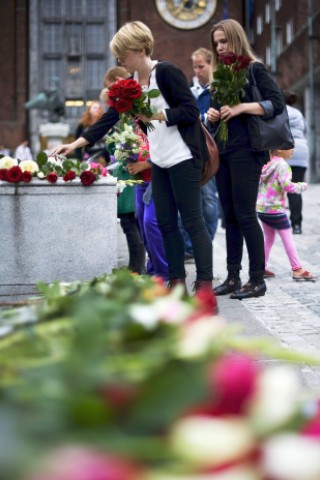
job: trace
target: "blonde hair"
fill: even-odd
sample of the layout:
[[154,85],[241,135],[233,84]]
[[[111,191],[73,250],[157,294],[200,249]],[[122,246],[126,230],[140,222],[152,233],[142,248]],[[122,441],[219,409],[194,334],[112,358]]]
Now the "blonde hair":
[[212,65],[213,57],[213,55],[211,51],[205,48],[201,47],[202,48],[199,48],[192,53],[191,58],[192,59],[194,60],[197,57],[202,56],[208,64]]
[[252,61],[256,61],[257,58],[252,49],[250,45],[246,34],[243,28],[239,22],[233,19],[227,19],[221,21],[214,25],[211,31],[211,39],[213,54],[213,64],[215,69],[218,62],[218,58],[219,56],[216,50],[214,43],[214,33],[218,30],[223,31],[226,37],[228,44],[229,51],[234,53],[237,55],[243,55],[249,57]]
[[124,24],[114,36],[110,43],[110,48],[114,56],[120,59],[132,51],[139,51],[143,50],[147,56],[152,56],[154,41],[151,31],[143,22],[138,21],[135,21]]
[[130,74],[124,67],[118,66],[114,67],[112,67],[107,70],[104,76],[104,85],[107,86],[106,84],[107,82],[112,83],[113,83],[117,82],[119,78],[124,79],[130,78]]

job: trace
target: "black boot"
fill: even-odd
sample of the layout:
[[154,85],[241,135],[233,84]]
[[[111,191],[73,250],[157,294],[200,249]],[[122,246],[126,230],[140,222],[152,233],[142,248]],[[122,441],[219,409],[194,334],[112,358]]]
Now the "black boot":
[[227,279],[220,285],[214,288],[214,291],[216,295],[225,295],[236,291],[240,289],[241,287],[241,280],[239,275],[239,271],[229,271]]
[[250,279],[247,284],[246,284],[241,288],[230,295],[231,300],[232,299],[236,299],[240,300],[244,299],[257,297],[264,296],[266,292],[266,284],[263,278],[262,279],[258,278],[260,279]]

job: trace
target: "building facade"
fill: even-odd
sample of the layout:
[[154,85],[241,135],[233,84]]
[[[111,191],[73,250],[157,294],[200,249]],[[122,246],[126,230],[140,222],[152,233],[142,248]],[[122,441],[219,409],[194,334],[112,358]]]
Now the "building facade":
[[319,88],[320,0],[300,0],[292,7],[290,0],[207,0],[184,2],[177,0],[12,0],[8,2],[0,2],[0,17],[2,21],[2,42],[0,46],[0,57],[2,61],[2,72],[0,84],[3,99],[0,105],[0,143],[12,150],[24,139],[30,139],[34,153],[45,146],[39,135],[40,126],[49,120],[48,111],[36,109],[27,110],[24,103],[43,92],[56,92],[64,102],[65,112],[61,120],[69,125],[71,136],[87,102],[98,99],[105,71],[116,63],[109,50],[109,43],[116,30],[127,21],[140,20],[150,26],[155,38],[154,58],[171,61],[184,71],[188,79],[192,80],[191,52],[200,47],[210,48],[210,35],[212,24],[224,18],[234,18],[244,25],[256,53],[266,64],[281,87],[295,90],[299,95],[299,105],[308,120],[310,143],[312,154],[311,176],[313,181],[320,180],[319,110],[320,96]]

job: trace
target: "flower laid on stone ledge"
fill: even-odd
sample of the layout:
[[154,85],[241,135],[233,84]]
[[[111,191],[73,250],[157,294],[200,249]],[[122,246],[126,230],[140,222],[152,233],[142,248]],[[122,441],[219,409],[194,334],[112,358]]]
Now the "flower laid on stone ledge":
[[1,311],[0,319],[0,432],[5,441],[0,443],[0,470],[2,480],[222,480],[318,480],[320,476],[320,407],[319,396],[302,388],[294,370],[285,365],[264,367],[259,360],[260,353],[276,359],[302,361],[310,364],[311,359],[280,348],[269,339],[244,338],[231,326],[227,326],[219,316],[212,316],[209,304],[197,296],[186,298],[179,286],[171,292],[156,278],[132,275],[126,270],[118,270],[109,275],[86,282],[39,284],[41,298],[30,300],[27,306]]
[[25,182],[30,182],[34,176],[39,179],[45,179],[50,183],[56,183],[60,177],[64,182],[68,182],[78,178],[84,186],[88,186],[103,176],[107,176],[107,170],[103,167],[97,166],[91,167],[91,165],[75,159],[68,159],[62,156],[49,156],[44,152],[40,152],[37,156],[35,161],[31,160],[23,161],[6,156],[0,158],[0,180],[12,183]]
[[[113,178],[108,173],[107,168],[97,163],[89,163],[81,162],[76,159],[69,159],[63,156],[57,155],[47,156],[46,152],[41,152],[36,156],[36,161],[32,160],[22,161],[6,156],[0,156],[0,182],[3,181],[15,184],[21,182],[29,183],[34,178],[45,180],[49,183],[54,184],[60,180],[64,182],[71,182],[76,179],[80,179],[83,186],[90,186],[101,177],[106,177]],[[136,182],[134,180],[126,181],[117,181],[117,194],[119,195],[127,185],[132,187]]]

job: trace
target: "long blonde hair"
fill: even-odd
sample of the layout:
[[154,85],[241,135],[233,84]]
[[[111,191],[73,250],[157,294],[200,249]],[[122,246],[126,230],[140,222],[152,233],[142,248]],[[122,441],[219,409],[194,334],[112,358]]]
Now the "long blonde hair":
[[211,31],[211,39],[213,55],[213,66],[215,71],[219,56],[216,50],[214,43],[214,33],[218,30],[223,31],[225,35],[228,42],[229,51],[234,53],[237,55],[243,55],[249,57],[253,61],[258,60],[252,49],[250,45],[246,34],[243,28],[239,22],[233,19],[227,19],[221,21],[214,25]]

